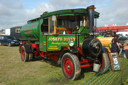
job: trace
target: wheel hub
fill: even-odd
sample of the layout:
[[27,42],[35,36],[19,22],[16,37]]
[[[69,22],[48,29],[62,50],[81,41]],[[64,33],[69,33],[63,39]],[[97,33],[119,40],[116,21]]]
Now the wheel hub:
[[73,65],[72,61],[68,58],[67,57],[64,61],[63,65],[65,74],[68,76],[72,76],[73,72]]
[[70,69],[70,65],[68,65],[67,68]]

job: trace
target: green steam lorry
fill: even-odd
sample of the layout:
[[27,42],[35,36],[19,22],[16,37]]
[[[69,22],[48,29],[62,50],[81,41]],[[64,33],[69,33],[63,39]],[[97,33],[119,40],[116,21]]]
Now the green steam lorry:
[[98,71],[102,71],[100,72],[103,73],[108,70],[109,60],[109,59],[107,54],[102,52],[102,47],[101,42],[92,35],[90,34],[93,34],[95,30],[94,23],[94,19],[98,18],[99,17],[99,13],[95,11],[94,12],[95,8],[93,4],[92,6],[90,6],[85,9],[75,9],[61,10],[48,13],[48,12],[43,13],[39,18],[33,19],[28,21],[26,25],[22,26],[21,31],[22,39],[20,39],[21,43],[19,47],[19,51],[21,55],[21,60],[25,62],[30,61],[34,58],[34,56],[40,55],[42,57],[47,57],[55,61],[59,64],[61,64],[62,70],[65,77],[69,79],[74,80],[78,78],[81,72],[81,69],[84,68],[89,67],[93,67],[93,64],[96,63],[100,65],[100,67]]

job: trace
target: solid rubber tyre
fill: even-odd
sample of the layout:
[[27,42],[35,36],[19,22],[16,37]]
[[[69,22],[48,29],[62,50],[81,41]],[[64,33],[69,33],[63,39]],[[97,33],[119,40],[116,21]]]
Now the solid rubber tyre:
[[69,53],[65,53],[62,57],[61,68],[62,66],[62,71],[65,77],[69,79],[74,80],[78,78],[81,72],[81,69],[79,60],[77,56],[73,54]]
[[22,46],[20,50],[21,52],[20,51],[21,55],[21,59],[23,62],[27,62],[29,59],[29,53],[27,53],[24,46]]
[[108,71],[108,70],[110,66],[110,61],[107,53],[102,53],[102,58],[101,62],[100,73],[102,74]]

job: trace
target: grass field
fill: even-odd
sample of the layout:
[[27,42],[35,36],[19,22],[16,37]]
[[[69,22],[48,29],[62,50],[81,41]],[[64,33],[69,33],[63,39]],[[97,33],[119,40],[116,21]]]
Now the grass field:
[[[77,80],[73,81],[65,78],[62,72],[62,70],[60,66],[59,66],[54,62],[50,60],[40,59],[33,61],[29,62],[25,62],[25,63],[21,61],[19,52],[18,51],[18,47],[12,47],[4,46],[0,46],[0,85],[82,85],[86,83],[89,80],[97,74],[91,71],[93,70],[90,68],[83,69],[80,78]],[[104,78],[105,74],[106,76],[111,73],[112,73],[111,69],[110,71],[102,75],[96,76],[94,79],[99,79],[94,82],[96,82],[100,79],[104,79],[105,81],[106,77]],[[108,85],[111,85],[116,77],[112,77],[111,79],[109,78],[108,82],[111,81],[111,84],[108,84]],[[125,75],[123,83],[127,85],[128,79]],[[120,71],[116,72],[115,71],[114,75],[119,74],[120,74],[120,72]],[[128,68],[128,62],[125,58],[125,61]],[[92,78],[92,81],[95,81],[93,80]],[[118,75],[120,76],[122,75]],[[128,75],[128,72],[127,73]],[[94,85],[95,83],[93,84]]]

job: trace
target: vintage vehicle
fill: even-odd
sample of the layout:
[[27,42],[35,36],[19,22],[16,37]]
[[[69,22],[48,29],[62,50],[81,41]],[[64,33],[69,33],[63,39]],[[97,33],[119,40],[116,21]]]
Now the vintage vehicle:
[[10,46],[19,45],[20,44],[18,40],[15,40],[12,36],[6,35],[0,35],[0,45],[6,45]]
[[104,32],[100,32],[98,36],[97,34],[97,39],[99,39],[102,45],[102,47],[106,48],[108,52],[112,52],[110,50],[110,46],[111,42],[114,37],[112,36],[114,36],[114,32],[112,31],[106,31]]
[[[101,42],[103,47],[107,49],[108,49],[109,52],[112,52],[110,50],[110,46],[111,42],[114,37],[112,36],[114,36],[114,32],[112,31],[107,31],[103,32],[100,32],[100,35],[97,35],[97,37],[100,41]],[[128,39],[128,38],[122,35],[123,34],[117,34],[121,32],[116,32],[116,35],[120,36],[119,37],[118,41],[120,44],[124,44],[124,41]],[[122,47],[121,46],[121,48],[122,48]]]
[[19,40],[23,43],[19,46],[19,51],[21,54],[21,60],[25,62],[28,61],[32,60],[35,56],[39,55],[43,57],[48,57],[56,62],[61,65],[64,76],[69,79],[74,80],[78,78],[81,72],[81,69],[84,68],[89,67],[93,67],[93,64],[96,63],[101,65],[99,69],[102,73],[106,72],[108,69],[108,65],[110,64],[109,59],[107,53],[103,53],[102,50],[102,46],[100,41],[93,36],[94,37],[90,37],[93,33],[95,29],[94,28],[94,19],[98,18],[99,17],[99,13],[93,10],[95,9],[94,5],[90,6],[85,9],[74,9],[62,10],[46,13],[48,12],[43,13],[40,17],[32,20],[29,20],[26,25],[22,26],[21,31],[22,39]]

